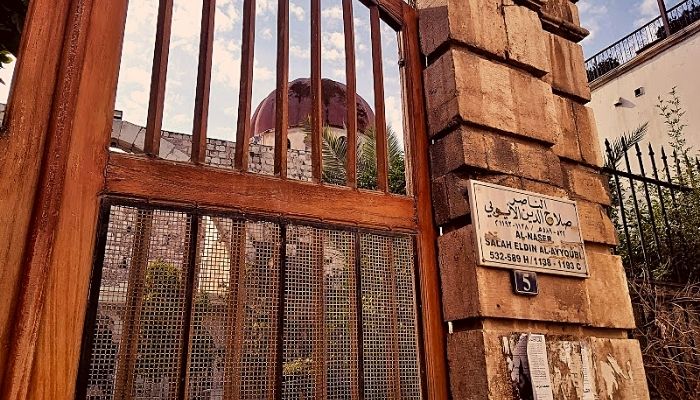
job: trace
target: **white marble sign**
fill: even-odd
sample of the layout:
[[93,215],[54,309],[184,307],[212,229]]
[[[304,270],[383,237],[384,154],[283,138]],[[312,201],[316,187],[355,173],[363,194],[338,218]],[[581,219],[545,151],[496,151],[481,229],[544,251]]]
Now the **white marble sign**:
[[472,223],[475,228],[479,260],[480,265],[588,278],[588,269],[576,205],[574,201],[552,197],[478,181],[472,179],[469,183],[469,200],[471,208]]

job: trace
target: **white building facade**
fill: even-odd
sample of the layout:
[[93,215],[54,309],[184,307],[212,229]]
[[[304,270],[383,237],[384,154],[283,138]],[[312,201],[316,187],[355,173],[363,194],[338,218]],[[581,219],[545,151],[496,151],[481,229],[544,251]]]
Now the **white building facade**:
[[636,56],[629,61],[609,71],[591,82],[592,98],[590,106],[594,109],[601,140],[612,139],[637,128],[645,122],[649,123],[645,142],[651,142],[656,148],[668,143],[667,128],[658,108],[660,96],[665,99],[670,99],[669,92],[674,88],[684,110],[683,122],[687,124],[686,133],[688,144],[696,150],[700,148],[700,82],[700,21],[696,21],[665,39],[658,41],[637,52]]

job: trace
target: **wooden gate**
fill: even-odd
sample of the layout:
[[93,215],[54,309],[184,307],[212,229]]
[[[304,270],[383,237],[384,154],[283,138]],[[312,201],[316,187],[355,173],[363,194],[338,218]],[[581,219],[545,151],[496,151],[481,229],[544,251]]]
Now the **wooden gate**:
[[[49,19],[65,18],[65,39],[46,131],[36,130],[37,150],[43,152],[23,257],[22,289],[13,301],[15,327],[10,329],[3,392],[11,398],[253,398],[446,399],[444,344],[435,258],[435,228],[433,224],[416,11],[401,0],[342,0],[346,96],[355,94],[358,80],[353,10],[358,6],[368,8],[372,69],[372,79],[374,119],[372,135],[360,130],[361,101],[347,101],[344,119],[345,156],[341,180],[330,181],[324,169],[324,83],[322,79],[321,0],[310,0],[310,51],[309,176],[305,181],[289,177],[289,120],[290,2],[278,1],[276,90],[274,94],[273,175],[263,175],[250,168],[254,132],[251,124],[256,12],[256,0],[243,0],[240,86],[235,146],[229,167],[213,163],[207,130],[216,22],[216,1],[203,0],[193,127],[189,160],[167,161],[160,150],[174,0],[159,0],[147,119],[140,144],[125,152],[110,136],[127,1],[74,0],[69,8],[51,10],[51,1],[33,0],[30,9],[17,80],[7,119],[8,132],[21,131],[31,94],[25,88],[38,76],[36,58],[47,46],[26,43],[43,37],[38,27]],[[386,119],[381,24],[397,31],[405,139],[405,193],[392,193],[389,141]],[[374,140],[376,152],[372,185],[366,186],[357,176],[364,173],[358,150],[366,140]]]

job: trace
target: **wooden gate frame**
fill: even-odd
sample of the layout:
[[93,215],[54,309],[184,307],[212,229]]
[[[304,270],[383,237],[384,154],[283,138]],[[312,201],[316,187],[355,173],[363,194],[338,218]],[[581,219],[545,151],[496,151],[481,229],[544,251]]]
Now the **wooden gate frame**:
[[[0,198],[0,221],[14,221],[0,235],[10,244],[9,251],[0,252],[2,288],[15,288],[0,300],[0,354],[0,399],[70,399],[74,395],[96,234],[100,200],[103,195],[122,195],[189,205],[261,211],[257,200],[263,195],[270,200],[264,211],[308,219],[378,228],[418,232],[417,249],[423,342],[423,359],[428,399],[448,399],[444,329],[436,251],[436,229],[433,221],[428,151],[416,10],[399,0],[361,0],[387,16],[403,22],[402,33],[407,74],[404,86],[410,136],[408,154],[414,198],[263,177],[197,165],[187,165],[108,152],[127,0],[76,0],[61,2],[34,0],[30,4],[11,100],[0,142],[2,177],[0,184],[3,193],[16,190],[19,195]],[[215,188],[202,184],[204,175],[218,183]],[[325,207],[329,204],[346,210],[342,216]],[[247,1],[246,13],[256,9]],[[277,161],[276,172],[285,170]],[[278,75],[279,80],[286,82],[287,77]],[[192,184],[183,189],[182,181]],[[158,124],[150,123],[155,133]]]

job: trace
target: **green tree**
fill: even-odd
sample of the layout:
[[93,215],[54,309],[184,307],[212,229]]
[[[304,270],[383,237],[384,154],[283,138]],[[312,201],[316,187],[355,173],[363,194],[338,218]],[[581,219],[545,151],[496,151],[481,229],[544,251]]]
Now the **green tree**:
[[[322,135],[323,169],[323,180],[328,183],[340,185],[345,185],[346,179],[347,141],[345,137],[334,135],[329,127],[324,127]],[[377,190],[377,159],[376,132],[374,128],[368,128],[357,142],[357,184],[359,188]],[[391,127],[387,125],[388,163],[388,171],[389,189],[391,193],[400,194],[406,194],[405,161],[405,156],[396,132]]]

